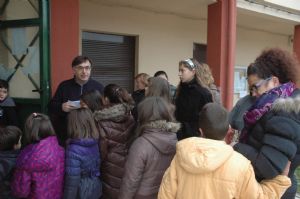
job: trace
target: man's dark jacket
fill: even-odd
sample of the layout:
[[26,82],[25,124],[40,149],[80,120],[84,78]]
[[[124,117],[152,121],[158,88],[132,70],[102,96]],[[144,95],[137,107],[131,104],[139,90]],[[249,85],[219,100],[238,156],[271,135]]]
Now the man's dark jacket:
[[82,86],[75,81],[75,78],[74,78],[64,81],[59,85],[55,94],[51,100],[49,104],[49,114],[56,133],[58,136],[60,142],[63,146],[66,139],[67,129],[67,113],[62,110],[62,104],[68,101],[75,101],[79,100],[81,95],[85,93],[94,90],[98,90],[102,95],[103,93],[103,85],[100,83],[90,78],[86,84],[82,85]]

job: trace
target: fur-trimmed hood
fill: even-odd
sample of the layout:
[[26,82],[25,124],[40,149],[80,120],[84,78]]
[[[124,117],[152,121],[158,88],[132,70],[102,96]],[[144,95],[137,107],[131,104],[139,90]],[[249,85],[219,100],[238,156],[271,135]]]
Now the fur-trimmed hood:
[[297,97],[280,98],[278,99],[274,102],[271,110],[275,112],[275,113],[279,112],[283,112],[290,113],[299,114],[300,112],[300,95],[295,96]]
[[94,118],[96,121],[109,120],[117,121],[121,121],[128,117],[129,114],[133,107],[134,106],[132,106],[128,104],[119,104],[100,110],[94,112]]
[[142,126],[142,130],[141,128],[142,133],[141,137],[145,139],[155,148],[161,153],[164,154],[170,154],[175,153],[176,149],[175,144],[176,146],[177,138],[176,133],[180,128],[180,123],[168,122],[164,120],[157,120],[159,121],[154,121],[146,124]]
[[143,129],[161,129],[162,131],[175,133],[179,130],[181,126],[180,127],[180,123],[172,122],[168,122],[165,120],[156,120],[158,121],[153,121],[148,123],[144,125],[143,124]]

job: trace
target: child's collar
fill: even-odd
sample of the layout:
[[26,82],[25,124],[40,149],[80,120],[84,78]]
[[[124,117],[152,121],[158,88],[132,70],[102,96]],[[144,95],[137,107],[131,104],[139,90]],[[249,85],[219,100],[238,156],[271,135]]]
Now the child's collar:
[[14,107],[15,105],[15,104],[12,98],[8,96],[4,99],[5,100],[0,101],[0,106],[10,107]]

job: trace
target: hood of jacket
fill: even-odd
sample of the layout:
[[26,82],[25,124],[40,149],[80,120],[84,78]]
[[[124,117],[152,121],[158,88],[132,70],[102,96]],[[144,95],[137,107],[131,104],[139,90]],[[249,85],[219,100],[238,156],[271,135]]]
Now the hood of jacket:
[[129,114],[133,107],[134,106],[132,106],[128,104],[117,104],[110,107],[99,110],[94,112],[94,119],[97,121],[108,120],[117,121],[115,122],[122,121],[127,118],[128,118]]
[[18,157],[17,162],[18,167],[25,169],[30,170],[33,168],[37,171],[44,171],[52,169],[56,165],[56,161],[58,161],[61,157],[65,158],[64,157],[60,155],[65,153],[64,152],[63,148],[58,145],[58,142],[56,136],[50,136],[41,140],[37,143],[28,145],[23,149]]
[[143,132],[141,136],[151,143],[160,153],[165,154],[170,154],[175,152],[176,148],[175,148],[177,140],[176,133],[180,128],[180,123],[170,122],[168,122],[164,120],[157,120],[159,121],[154,121],[146,124],[142,126]]
[[[261,122],[264,126],[263,128],[267,130],[265,131],[272,132],[273,135],[274,134],[281,135],[282,133],[284,137],[297,142],[300,144],[300,95],[297,96],[277,99],[273,104],[270,111],[269,117],[267,117]],[[253,131],[260,132],[256,129],[253,129]]]
[[294,113],[296,114],[300,113],[300,95],[295,96],[297,97],[280,98],[275,101],[274,102],[271,110],[274,112],[281,112]]
[[84,139],[71,139],[67,142],[69,142],[69,144],[73,144],[82,146],[87,147],[92,146],[96,144],[98,144],[97,140],[92,138],[86,138]]
[[96,139],[88,138],[84,139],[73,139],[69,140],[69,144],[68,142],[66,153],[73,153],[83,155],[83,156],[90,155],[98,154],[99,153],[98,142]]
[[186,171],[190,173],[198,174],[210,172],[214,171],[224,164],[224,162],[233,155],[233,148],[225,143],[224,141],[214,140],[196,137],[191,137],[193,138],[188,138],[181,141],[177,143],[176,150],[176,155],[179,163],[182,168]]

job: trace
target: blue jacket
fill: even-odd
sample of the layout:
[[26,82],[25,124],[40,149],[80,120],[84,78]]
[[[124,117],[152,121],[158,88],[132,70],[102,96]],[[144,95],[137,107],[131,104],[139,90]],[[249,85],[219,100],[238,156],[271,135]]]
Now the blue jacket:
[[69,141],[66,150],[66,159],[64,195],[64,199],[68,198],[73,199],[78,198],[97,199],[101,197],[102,191],[102,186],[100,180],[100,157],[98,143],[95,139],[73,139]]

